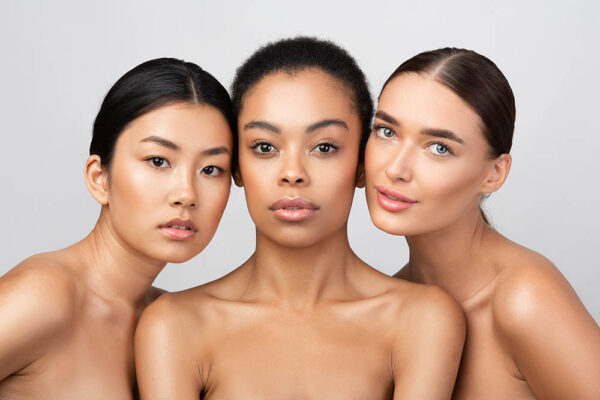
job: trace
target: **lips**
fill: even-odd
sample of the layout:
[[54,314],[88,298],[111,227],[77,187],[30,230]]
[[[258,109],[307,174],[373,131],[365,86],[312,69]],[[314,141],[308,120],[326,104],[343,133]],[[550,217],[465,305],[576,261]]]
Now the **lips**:
[[193,237],[197,231],[197,229],[194,224],[191,220],[174,219],[158,227],[165,235],[171,239],[178,240],[185,240],[189,239]]
[[310,201],[302,198],[291,198],[285,197],[272,204],[269,208],[273,213],[275,217],[281,220],[289,222],[296,222],[305,220],[315,215],[320,208]]
[[417,203],[417,201],[397,191],[388,188],[382,185],[378,185],[375,187],[377,191],[377,198],[379,203],[385,210],[394,212],[401,211],[407,209],[411,207]]

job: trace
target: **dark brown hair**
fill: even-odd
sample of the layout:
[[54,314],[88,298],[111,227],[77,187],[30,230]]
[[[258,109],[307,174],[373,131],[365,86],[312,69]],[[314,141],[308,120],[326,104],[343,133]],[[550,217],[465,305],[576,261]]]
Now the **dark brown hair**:
[[513,92],[506,78],[496,65],[486,57],[471,50],[455,48],[444,48],[435,50],[423,52],[402,63],[385,82],[382,91],[391,80],[401,74],[410,72],[430,75],[433,79],[449,88],[472,108],[480,118],[483,124],[482,131],[490,147],[490,156],[495,158],[502,154],[509,153],[511,149],[516,111]]

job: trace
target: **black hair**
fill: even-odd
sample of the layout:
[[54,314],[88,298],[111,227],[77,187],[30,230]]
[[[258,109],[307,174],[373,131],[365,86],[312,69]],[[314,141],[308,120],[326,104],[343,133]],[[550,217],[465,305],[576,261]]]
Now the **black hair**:
[[90,146],[90,155],[95,154],[100,156],[102,166],[110,167],[118,137],[131,121],[147,113],[171,102],[181,102],[211,105],[221,112],[230,127],[233,138],[233,148],[232,163],[234,168],[237,157],[235,153],[237,149],[237,124],[232,108],[231,101],[226,89],[210,74],[202,69],[196,64],[173,58],[159,58],[142,63],[126,73],[111,87],[103,101],[94,123],[92,140]]
[[344,49],[332,42],[311,37],[300,36],[269,43],[256,51],[238,68],[231,88],[234,113],[239,116],[242,108],[245,94],[264,77],[270,74],[281,71],[291,74],[311,68],[319,68],[342,83],[345,88],[350,91],[353,105],[359,116],[361,123],[360,161],[362,161],[365,147],[370,131],[371,121],[373,114],[373,102],[370,94],[366,77],[352,56]]
[[[507,154],[511,151],[516,111],[514,95],[507,80],[496,64],[486,57],[472,50],[456,48],[444,48],[435,50],[423,52],[402,63],[385,82],[382,91],[389,82],[400,74],[412,72],[430,74],[432,78],[450,89],[470,106],[480,118],[483,124],[482,131],[490,147],[490,157],[495,158],[503,154]],[[480,212],[485,222],[489,224],[488,219],[480,206]]]

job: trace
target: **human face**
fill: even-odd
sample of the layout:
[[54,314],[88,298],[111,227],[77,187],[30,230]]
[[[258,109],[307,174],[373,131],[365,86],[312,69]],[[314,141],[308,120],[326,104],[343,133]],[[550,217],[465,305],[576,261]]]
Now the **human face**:
[[365,160],[367,201],[371,217],[375,225],[388,233],[409,236],[431,232],[448,226],[462,218],[477,215],[482,191],[494,165],[494,160],[489,157],[489,147],[481,130],[482,122],[473,109],[450,89],[428,76],[415,73],[404,73],[390,81],[381,94],[374,123],[374,127],[367,144]]
[[108,180],[108,207],[111,225],[118,239],[122,244],[146,257],[164,262],[183,262],[198,254],[208,243],[214,234],[227,202],[230,188],[230,165],[232,150],[232,136],[228,125],[222,114],[213,106],[182,103],[172,103],[147,113],[132,121],[123,131],[117,140]]
[[292,74],[277,72],[266,76],[253,87],[244,98],[241,112],[238,119],[240,139],[239,164],[249,212],[257,228],[257,232],[282,245],[293,247],[307,247],[330,237],[336,232],[345,231],[355,186],[361,128],[359,117],[353,106],[351,97],[346,89],[336,79],[319,69],[309,69]]

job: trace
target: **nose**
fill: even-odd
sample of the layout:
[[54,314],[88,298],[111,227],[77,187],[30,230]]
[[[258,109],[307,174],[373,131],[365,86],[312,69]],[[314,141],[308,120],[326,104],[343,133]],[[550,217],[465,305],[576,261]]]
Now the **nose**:
[[303,159],[301,151],[290,151],[282,157],[283,164],[281,170],[279,180],[279,185],[304,186],[308,185],[310,181],[309,176],[303,164]]
[[404,146],[398,150],[391,161],[388,165],[385,171],[387,176],[393,181],[402,181],[409,182],[412,178],[412,165],[413,159],[409,146]]
[[173,207],[193,208],[197,206],[197,197],[195,175],[190,171],[181,171],[180,173],[173,177],[174,183],[169,195],[169,204]]

